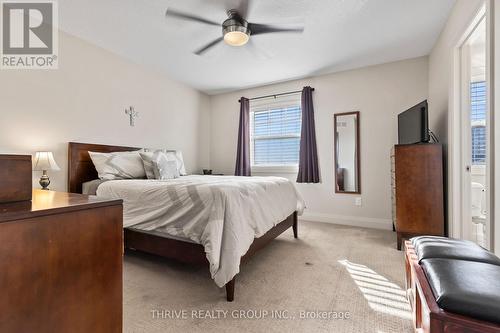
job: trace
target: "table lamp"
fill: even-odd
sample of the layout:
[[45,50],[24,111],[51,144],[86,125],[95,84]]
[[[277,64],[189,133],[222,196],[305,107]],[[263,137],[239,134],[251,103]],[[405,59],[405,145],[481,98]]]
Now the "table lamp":
[[54,159],[52,152],[36,152],[34,166],[34,171],[42,171],[43,173],[41,177],[39,182],[43,190],[47,190],[50,183],[50,180],[47,174],[47,170],[56,171],[61,170]]

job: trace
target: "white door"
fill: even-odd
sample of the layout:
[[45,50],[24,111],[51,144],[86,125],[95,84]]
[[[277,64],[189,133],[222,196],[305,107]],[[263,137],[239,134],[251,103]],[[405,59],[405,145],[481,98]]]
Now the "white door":
[[461,232],[462,238],[471,240],[486,248],[490,248],[490,230],[488,200],[489,168],[489,114],[488,91],[489,83],[487,51],[487,26],[486,17],[483,12],[478,17],[464,42],[459,49],[461,66],[460,81],[461,99],[460,103],[461,141],[461,201],[462,205],[461,220]]

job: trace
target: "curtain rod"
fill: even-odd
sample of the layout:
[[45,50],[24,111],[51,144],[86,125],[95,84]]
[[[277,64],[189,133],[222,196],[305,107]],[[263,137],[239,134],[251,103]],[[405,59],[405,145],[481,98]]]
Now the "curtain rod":
[[[296,90],[298,91],[294,91],[282,93],[268,95],[255,97],[253,98],[249,98],[250,101],[255,100],[267,98],[273,97],[275,98],[279,96],[289,95],[292,94],[300,93],[303,91],[301,90]],[[312,88],[310,89],[313,91],[316,89]],[[237,101],[240,102],[241,102],[241,99]]]

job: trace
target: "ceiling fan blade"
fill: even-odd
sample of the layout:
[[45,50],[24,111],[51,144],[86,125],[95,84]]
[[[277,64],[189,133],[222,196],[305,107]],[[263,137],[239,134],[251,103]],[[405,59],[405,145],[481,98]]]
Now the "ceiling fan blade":
[[194,21],[217,26],[221,26],[221,24],[213,21],[209,20],[193,15],[177,11],[173,9],[168,8],[166,12],[166,16],[174,17],[177,18],[185,20]]
[[220,37],[211,42],[194,52],[196,55],[200,55],[207,51],[207,50],[211,48],[222,41],[223,39],[223,37]]
[[304,27],[287,28],[278,26],[264,24],[248,23],[248,26],[251,32],[251,35],[256,35],[268,33],[280,33],[278,32],[287,33],[301,33],[304,31]]

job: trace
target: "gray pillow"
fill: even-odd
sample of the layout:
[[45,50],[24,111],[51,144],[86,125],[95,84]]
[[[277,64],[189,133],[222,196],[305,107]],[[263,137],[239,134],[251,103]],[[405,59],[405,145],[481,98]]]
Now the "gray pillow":
[[179,173],[177,161],[169,159],[167,155],[163,152],[159,151],[142,153],[141,151],[140,155],[142,159],[147,178],[150,179],[158,179],[162,180],[178,178],[180,175]]
[[161,152],[165,153],[169,161],[171,160],[175,160],[177,164],[177,167],[179,171],[179,174],[183,176],[188,174],[187,173],[185,167],[185,165],[183,159],[182,151],[178,150],[159,149],[145,148],[144,149],[145,152]]
[[147,179],[155,179],[154,169],[155,167],[153,161],[157,159],[159,154],[162,152],[158,151],[156,152],[141,152],[140,155],[146,175]]

